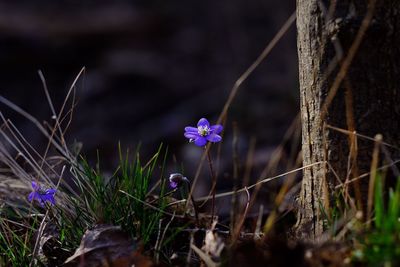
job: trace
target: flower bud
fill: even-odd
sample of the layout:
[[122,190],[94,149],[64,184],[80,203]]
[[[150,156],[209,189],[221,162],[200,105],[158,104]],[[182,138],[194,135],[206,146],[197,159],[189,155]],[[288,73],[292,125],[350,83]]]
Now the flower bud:
[[170,186],[170,187],[174,189],[179,187],[181,186],[183,182],[188,182],[187,178],[182,175],[183,174],[177,173],[172,173],[169,178]]

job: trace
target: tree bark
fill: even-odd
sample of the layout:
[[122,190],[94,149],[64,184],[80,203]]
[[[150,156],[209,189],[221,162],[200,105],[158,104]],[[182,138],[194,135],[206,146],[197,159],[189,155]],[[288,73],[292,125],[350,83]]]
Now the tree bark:
[[[325,229],[322,221],[321,208],[329,210],[332,205],[336,185],[364,173],[369,172],[374,142],[351,134],[344,134],[328,126],[332,126],[372,137],[379,133],[383,135],[383,141],[400,148],[400,0],[377,0],[375,7],[373,1],[355,0],[320,1],[316,0],[297,0],[297,17],[299,72],[302,127],[302,149],[304,166],[317,162],[326,162],[304,169],[301,192],[298,201],[298,220],[295,230],[297,237],[315,240]],[[352,195],[360,199],[361,206],[366,205],[368,187],[368,178],[364,178],[352,190]],[[392,158],[397,160],[400,156],[398,148],[389,148]],[[368,22],[368,14],[372,14],[372,18]],[[341,80],[341,68],[345,74]],[[336,94],[334,84],[338,84]],[[364,26],[366,31],[360,35]]]

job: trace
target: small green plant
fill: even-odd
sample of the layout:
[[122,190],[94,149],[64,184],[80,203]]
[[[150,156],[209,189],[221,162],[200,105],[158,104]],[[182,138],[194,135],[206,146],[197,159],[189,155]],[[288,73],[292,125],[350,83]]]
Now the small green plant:
[[108,179],[102,174],[98,164],[96,169],[92,169],[85,160],[82,160],[83,173],[82,180],[85,180],[85,192],[82,196],[86,205],[86,209],[93,215],[93,219],[97,222],[108,223],[121,226],[126,231],[134,238],[138,238],[142,243],[146,244],[158,229],[158,222],[161,217],[166,206],[166,199],[159,196],[164,195],[166,185],[166,181],[163,177],[164,164],[160,165],[160,179],[157,199],[160,200],[151,204],[158,209],[153,209],[145,204],[149,197],[150,183],[151,179],[157,180],[159,177],[153,177],[161,152],[161,145],[159,150],[146,164],[142,165],[138,153],[133,161],[129,161],[129,154],[123,155],[119,147],[120,164],[111,177]]
[[[76,208],[82,218],[71,223],[83,225],[91,225],[99,223],[106,223],[120,226],[135,239],[139,239],[142,244],[146,245],[149,241],[151,236],[157,233],[159,220],[162,216],[166,206],[166,200],[160,196],[164,195],[166,188],[166,181],[163,176],[164,168],[166,157],[164,157],[164,161],[159,165],[159,159],[162,152],[161,145],[158,150],[152,158],[145,164],[141,163],[138,151],[136,151],[134,159],[130,160],[128,151],[124,156],[120,147],[119,148],[120,161],[118,167],[110,177],[105,176],[101,171],[98,163],[95,169],[89,165],[87,161],[82,158],[80,163],[81,169],[78,178],[75,182],[82,193],[80,197],[80,204],[77,203]],[[153,204],[157,209],[152,209],[150,205],[146,205],[149,195],[151,179],[159,185],[159,189],[154,191],[157,195],[158,202]],[[154,176],[156,167],[159,167],[158,176]]]
[[339,225],[340,220],[344,218],[347,210],[348,211],[352,208],[346,203],[344,195],[342,190],[334,193],[331,207],[327,208],[324,205],[321,200],[318,202],[319,206],[319,209],[321,213],[323,225],[324,229],[329,231],[332,237],[335,237],[337,233],[340,228],[340,223]]
[[[158,150],[150,160],[143,165],[141,161],[137,150],[134,157],[130,159],[128,151],[124,156],[119,146],[120,161],[113,174],[108,177],[102,173],[98,164],[93,169],[84,158],[72,165],[71,172],[77,189],[72,189],[63,182],[59,186],[54,199],[54,190],[41,193],[38,183],[32,182],[33,191],[28,196],[20,196],[31,202],[30,206],[25,203],[17,205],[4,204],[0,209],[0,266],[29,266],[32,262],[32,257],[36,258],[35,264],[43,264],[34,248],[42,219],[46,221],[46,224],[54,225],[57,230],[57,241],[67,256],[72,254],[79,245],[84,232],[97,224],[110,224],[119,226],[135,240],[137,240],[145,247],[151,248],[148,244],[154,241],[159,231],[160,221],[163,217],[167,204],[165,196],[167,182],[163,175],[167,152],[163,154],[161,145]],[[151,183],[155,184],[153,188],[149,188]],[[163,244],[158,244],[159,250]]]
[[387,205],[385,205],[384,185],[382,175],[378,173],[375,180],[374,201],[374,214],[372,228],[366,231],[366,233],[361,241],[362,249],[357,252],[358,256],[370,266],[398,266],[400,263],[400,186],[400,180],[398,180],[395,190],[390,187],[387,199]]
[[30,256],[32,252],[32,247],[30,242],[37,227],[38,222],[37,218],[33,218],[31,224],[25,221],[21,222],[14,221],[13,219],[9,219],[5,218],[4,214],[4,210],[0,210],[0,266],[28,266],[30,263]]

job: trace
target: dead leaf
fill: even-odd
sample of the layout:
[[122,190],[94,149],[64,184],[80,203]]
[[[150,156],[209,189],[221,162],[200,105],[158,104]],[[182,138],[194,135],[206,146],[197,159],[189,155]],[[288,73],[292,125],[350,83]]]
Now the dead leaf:
[[219,261],[220,259],[221,254],[225,246],[225,244],[222,238],[218,236],[218,233],[214,231],[216,223],[216,221],[214,221],[214,222],[211,229],[207,230],[205,238],[203,248],[202,246],[202,251],[211,256],[211,258],[215,261]]
[[148,267],[153,266],[152,261],[148,258],[142,255],[136,248],[135,242],[124,233],[119,226],[105,225],[97,225],[92,229],[86,231],[83,237],[79,248],[75,251],[74,255],[69,258],[65,261],[66,266],[104,267],[129,267],[133,266],[138,267]]
[[225,246],[223,239],[219,237],[217,233],[215,233],[211,230],[207,230],[207,232],[205,238],[205,243],[203,247],[202,248],[203,251],[209,255],[214,259],[219,260],[222,252]]

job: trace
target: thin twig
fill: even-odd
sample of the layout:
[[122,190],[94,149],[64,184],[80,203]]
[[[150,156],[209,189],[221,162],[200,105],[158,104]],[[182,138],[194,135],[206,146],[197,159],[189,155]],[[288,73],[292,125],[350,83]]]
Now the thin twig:
[[46,213],[42,220],[38,230],[36,239],[32,255],[32,258],[30,262],[29,267],[34,266],[32,265],[35,259],[37,251],[37,247],[39,243],[39,241],[43,233],[45,225],[45,221],[49,213],[49,209],[47,209]]
[[136,197],[122,190],[120,190],[118,191],[132,198],[146,206],[159,212],[169,216],[174,216],[178,218],[185,218],[185,216],[175,215],[174,213],[170,213],[162,210],[144,201],[143,201]]
[[[326,123],[326,128],[332,129],[341,133],[349,135],[356,135],[356,136],[369,141],[375,142],[375,139],[372,137],[368,136],[352,131],[347,130],[342,128],[337,127],[327,124]],[[386,146],[389,147],[393,148],[397,150],[400,150],[400,147],[398,147],[394,145],[382,141],[381,144]]]
[[158,248],[157,246],[155,246],[157,254],[156,255],[156,262],[158,265],[159,257],[159,251],[161,250],[161,246],[164,239],[167,231],[170,225],[174,219],[175,217],[175,213],[174,211],[173,215],[170,220],[165,227],[165,228],[162,235],[160,240]]
[[[377,174],[377,169],[379,158],[379,152],[380,144],[382,140],[382,135],[378,133],[375,137],[375,142],[372,157],[371,167],[369,185],[368,191],[367,210],[367,215],[366,219],[368,220],[371,218],[373,199],[374,195],[375,181]],[[370,224],[368,224],[368,227],[370,227]]]
[[328,92],[328,94],[322,107],[321,110],[320,120],[322,124],[327,113],[328,109],[334,98],[342,82],[346,76],[349,69],[358,49],[360,46],[364,36],[369,26],[374,14],[375,7],[377,0],[370,0],[368,10],[366,16],[365,16],[357,33],[354,41],[349,49],[347,56],[344,59],[342,63],[338,73],[333,83]]
[[244,188],[247,196],[247,200],[245,208],[243,214],[240,219],[240,220],[236,226],[234,231],[232,234],[232,243],[234,244],[237,240],[238,236],[239,238],[240,232],[241,230],[245,220],[246,219],[250,204],[251,197],[247,187]]
[[210,172],[212,180],[212,192],[211,190],[212,198],[212,203],[211,220],[210,225],[212,225],[214,220],[215,210],[215,203],[216,185],[217,182],[215,174],[213,167],[213,164],[210,153],[211,152],[207,151],[207,157],[210,170]]
[[[367,172],[363,174],[350,180],[349,181],[336,186],[335,185],[335,189],[338,189],[349,184],[353,182],[369,176],[371,175],[371,172]],[[391,167],[396,164],[400,163],[400,159],[394,161],[389,164],[384,165],[380,167],[376,168],[376,171],[384,170],[390,167]]]
[[[266,178],[259,181],[247,187],[248,190],[262,184],[267,183],[276,179],[284,177],[290,174],[298,172],[303,170],[304,169],[312,167],[318,165],[322,164],[326,164],[326,162],[324,161],[320,161],[318,162],[312,163],[308,165],[298,168],[292,170],[275,176]],[[235,193],[234,191],[230,191],[228,192],[220,193],[215,195],[215,199],[224,197],[231,196]],[[197,198],[197,201],[203,201],[208,200],[212,197],[208,196],[203,197]],[[186,200],[179,200],[168,204],[170,205],[174,205],[179,203],[186,202]],[[235,192],[240,193],[244,192],[246,191],[245,187],[240,189]]]

